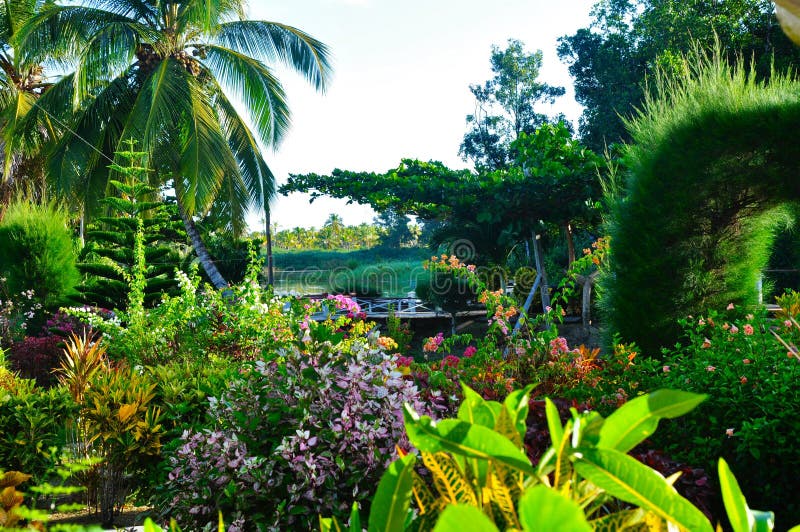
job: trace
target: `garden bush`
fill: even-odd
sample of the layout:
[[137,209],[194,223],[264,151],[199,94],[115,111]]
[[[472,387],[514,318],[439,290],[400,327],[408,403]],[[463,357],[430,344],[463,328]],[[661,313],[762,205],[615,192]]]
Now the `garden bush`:
[[27,290],[35,289],[35,297],[45,308],[54,308],[63,302],[72,292],[79,279],[73,241],[64,212],[54,205],[35,205],[22,200],[9,205],[0,226],[0,248],[3,252],[0,256],[0,277],[4,277],[9,293],[17,294]]
[[795,472],[800,468],[800,456],[796,451],[796,439],[800,429],[800,387],[800,360],[773,336],[771,328],[789,342],[798,340],[798,331],[789,319],[772,320],[762,311],[742,315],[738,308],[680,320],[687,340],[665,352],[662,362],[646,371],[644,365],[629,373],[631,382],[641,382],[640,392],[668,386],[709,394],[709,399],[695,411],[681,418],[680,422],[665,422],[653,439],[653,445],[675,458],[712,470],[719,456],[736,465],[737,476],[752,489],[751,499],[755,507],[770,507],[776,510],[778,528],[786,528],[800,519],[800,506],[796,494],[798,484]]
[[[317,342],[308,333],[306,342],[266,359],[255,362],[251,369],[232,382],[229,390],[212,401],[210,416],[218,421],[218,428],[184,433],[183,444],[169,459],[174,469],[167,483],[168,498],[165,502],[181,525],[198,528],[215,526],[218,509],[233,521],[290,529],[310,529],[315,527],[318,513],[345,515],[355,500],[366,504],[383,469],[393,457],[395,444],[403,439],[404,430],[400,412],[404,401],[420,406],[416,387],[396,372],[396,358],[384,352],[385,341],[375,336],[354,336],[334,344],[329,341]],[[213,468],[201,460],[201,456],[224,456],[229,460],[214,462]]]
[[34,381],[17,377],[0,367],[0,387],[0,462],[4,468],[28,472],[38,481],[44,480],[47,474],[58,461],[62,451],[68,443],[65,420],[73,419],[77,414],[77,406],[65,388],[57,387],[46,390],[36,385]]

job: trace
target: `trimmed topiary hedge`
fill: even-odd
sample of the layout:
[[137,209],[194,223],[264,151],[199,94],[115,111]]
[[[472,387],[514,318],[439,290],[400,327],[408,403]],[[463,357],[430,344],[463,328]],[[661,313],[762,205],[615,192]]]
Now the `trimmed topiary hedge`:
[[659,81],[660,96],[647,100],[639,116],[628,124],[634,140],[626,152],[630,171],[624,195],[612,207],[607,230],[612,238],[609,267],[602,279],[603,307],[609,328],[627,341],[636,341],[647,354],[657,354],[660,347],[673,345],[680,335],[677,319],[712,308],[723,308],[729,303],[755,304],[757,279],[768,260],[776,230],[793,220],[789,204],[800,199],[800,146],[793,135],[800,120],[800,82],[775,74],[768,84],[758,83],[741,65],[731,68],[718,59],[697,56],[680,78]]

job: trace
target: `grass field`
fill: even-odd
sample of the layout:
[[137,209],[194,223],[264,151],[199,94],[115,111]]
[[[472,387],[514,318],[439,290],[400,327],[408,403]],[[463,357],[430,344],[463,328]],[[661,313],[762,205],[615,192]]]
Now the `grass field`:
[[389,297],[404,297],[414,290],[418,278],[423,274],[422,261],[429,257],[429,252],[421,248],[372,248],[372,249],[352,251],[278,251],[274,252],[275,284],[276,290],[280,293],[295,292],[305,294],[328,292],[350,293],[354,292],[364,295],[379,295]]

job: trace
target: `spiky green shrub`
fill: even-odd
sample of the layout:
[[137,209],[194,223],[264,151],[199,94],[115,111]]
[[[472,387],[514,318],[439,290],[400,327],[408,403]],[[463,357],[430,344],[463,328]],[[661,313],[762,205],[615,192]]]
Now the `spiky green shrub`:
[[776,230],[790,220],[788,203],[796,202],[800,193],[800,148],[793,135],[800,117],[800,83],[789,77],[773,75],[769,83],[760,83],[740,65],[731,67],[718,59],[698,53],[686,61],[682,77],[658,80],[658,96],[648,99],[639,115],[628,124],[634,140],[626,152],[630,171],[625,195],[612,206],[608,226],[611,242],[610,266],[602,280],[603,305],[610,329],[620,333],[625,341],[636,341],[646,353],[655,354],[661,346],[671,346],[680,335],[677,318],[734,303],[755,303],[757,275],[767,262]]
[[72,236],[68,227],[65,213],[54,204],[38,205],[23,200],[12,203],[7,209],[0,225],[0,277],[6,278],[6,285],[9,293],[19,293],[32,288],[35,292],[35,297],[47,308],[57,307],[72,290],[79,280]]

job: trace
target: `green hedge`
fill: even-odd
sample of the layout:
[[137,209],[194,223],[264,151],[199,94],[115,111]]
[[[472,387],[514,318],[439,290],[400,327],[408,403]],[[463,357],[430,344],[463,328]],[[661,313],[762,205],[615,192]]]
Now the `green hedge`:
[[724,308],[728,303],[755,304],[757,277],[767,262],[776,230],[791,221],[789,203],[800,200],[800,148],[795,135],[800,118],[800,83],[775,74],[767,85],[758,83],[741,66],[730,68],[720,61],[703,57],[679,79],[660,81],[660,97],[649,99],[638,117],[628,124],[635,142],[626,151],[630,172],[623,197],[612,206],[608,223],[611,245],[608,269],[601,282],[606,323],[626,341],[636,341],[648,355],[657,353],[660,347],[673,345],[680,335],[676,319],[711,308]]

